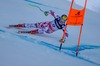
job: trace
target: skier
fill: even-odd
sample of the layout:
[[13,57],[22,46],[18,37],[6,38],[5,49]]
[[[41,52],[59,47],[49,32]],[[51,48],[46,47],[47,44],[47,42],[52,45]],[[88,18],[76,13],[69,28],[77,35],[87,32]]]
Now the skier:
[[[23,28],[36,28],[38,29],[27,31],[19,31],[19,33],[25,33],[38,34],[43,34],[44,32],[49,34],[61,29],[62,30],[64,31],[65,23],[67,19],[67,15],[63,14],[61,17],[57,15],[55,15],[55,13],[51,10],[47,11],[44,12],[45,16],[49,16],[47,15],[50,14],[54,17],[54,20],[52,21],[47,21],[49,22],[45,21],[47,22],[33,23],[26,23],[14,25],[9,25],[9,27]],[[66,37],[68,37],[68,33],[67,32],[65,33]]]

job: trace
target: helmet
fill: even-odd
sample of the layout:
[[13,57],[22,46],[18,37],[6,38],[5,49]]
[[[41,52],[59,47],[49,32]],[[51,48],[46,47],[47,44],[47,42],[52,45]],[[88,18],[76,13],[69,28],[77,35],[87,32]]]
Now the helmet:
[[65,20],[66,22],[67,18],[67,15],[63,14],[61,17],[61,19]]
[[59,24],[64,25],[65,25],[65,23],[67,19],[67,15],[63,14],[61,17],[61,19],[59,23]]

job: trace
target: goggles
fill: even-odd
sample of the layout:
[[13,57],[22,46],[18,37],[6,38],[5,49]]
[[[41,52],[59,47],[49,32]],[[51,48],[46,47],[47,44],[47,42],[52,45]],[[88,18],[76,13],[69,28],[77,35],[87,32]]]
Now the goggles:
[[66,16],[62,16],[62,19],[66,21],[67,19],[67,17]]

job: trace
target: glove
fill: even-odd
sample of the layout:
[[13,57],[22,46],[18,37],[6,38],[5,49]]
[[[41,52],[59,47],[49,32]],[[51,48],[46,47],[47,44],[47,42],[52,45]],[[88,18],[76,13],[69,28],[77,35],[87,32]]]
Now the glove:
[[65,37],[64,40],[60,39],[59,42],[63,42],[64,44],[65,40]]
[[68,33],[65,33],[65,36],[68,37]]
[[45,11],[44,14],[46,16],[48,16],[49,12],[47,11]]

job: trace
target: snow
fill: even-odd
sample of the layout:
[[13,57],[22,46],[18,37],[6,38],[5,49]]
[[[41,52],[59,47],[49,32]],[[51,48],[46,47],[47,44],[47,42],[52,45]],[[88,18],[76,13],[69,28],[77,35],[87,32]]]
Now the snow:
[[[100,1],[100,0],[97,1],[93,0],[87,0],[88,1],[87,6],[87,8],[91,10],[99,13],[100,7],[100,3],[99,5]],[[84,2],[85,0],[74,0],[76,4],[77,4],[83,7],[84,6]],[[72,0],[68,0],[70,1],[72,1]],[[67,1],[69,1],[67,0],[65,0]]]
[[[39,9],[35,7],[29,6],[30,2],[28,2],[24,0],[15,0],[17,1],[11,0],[1,0],[0,3],[0,66],[100,66],[100,44],[99,45],[100,41],[100,30],[99,32],[100,25],[99,21],[100,16],[100,12],[94,11],[94,9],[93,8],[89,9],[87,8],[86,12],[85,17],[82,34],[80,47],[79,54],[76,58],[75,53],[79,31],[79,27],[74,27],[68,26],[68,29],[69,37],[67,38],[65,43],[63,43],[63,47],[61,51],[59,51],[59,44],[60,46],[59,39],[60,39],[62,35],[62,31],[61,30],[54,32],[56,33],[48,34],[37,35],[23,34],[18,34],[17,31],[21,29],[8,29],[4,27],[6,27],[10,24],[27,23],[32,22],[36,22],[49,21],[53,20],[53,17],[49,15],[50,16],[45,16]],[[67,14],[68,14],[70,6],[71,1],[65,0],[31,0],[44,5],[40,5],[35,3],[30,3],[38,6],[45,11],[49,10],[53,10],[56,14],[60,15],[64,13]],[[76,4],[74,5],[78,8],[82,7]],[[89,0],[88,4],[89,3],[93,1],[94,0]],[[79,1],[74,1],[77,2],[81,2]],[[98,6],[95,7],[99,7],[99,5]],[[97,2],[99,3],[99,1]],[[56,2],[56,6],[55,4]]]

